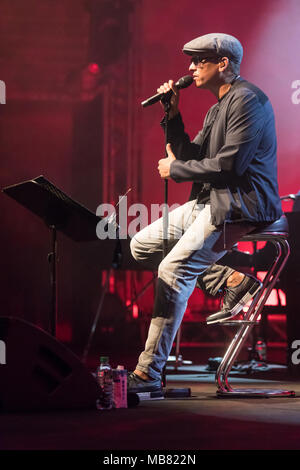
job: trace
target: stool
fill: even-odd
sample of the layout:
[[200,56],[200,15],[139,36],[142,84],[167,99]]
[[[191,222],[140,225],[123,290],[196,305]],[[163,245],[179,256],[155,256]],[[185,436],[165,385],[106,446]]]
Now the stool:
[[236,358],[241,350],[243,345],[257,321],[260,314],[282,270],[286,263],[290,253],[290,248],[287,240],[288,236],[288,223],[284,214],[280,219],[260,230],[255,230],[244,236],[240,241],[267,241],[275,245],[277,251],[276,256],[271,265],[264,278],[262,288],[253,299],[249,308],[243,320],[231,320],[223,321],[221,325],[227,325],[240,326],[228,348],[217,370],[215,378],[217,386],[217,396],[222,398],[227,397],[286,397],[296,396],[294,391],[263,389],[235,389],[230,386],[228,382],[228,376]]

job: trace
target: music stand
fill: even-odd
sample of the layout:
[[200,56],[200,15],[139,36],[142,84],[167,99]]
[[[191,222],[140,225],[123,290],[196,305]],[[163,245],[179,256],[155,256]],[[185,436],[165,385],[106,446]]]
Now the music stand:
[[43,219],[50,230],[51,240],[51,252],[48,256],[48,260],[51,266],[50,271],[50,281],[52,294],[51,299],[50,320],[49,325],[51,334],[56,338],[57,308],[56,276],[57,258],[57,229],[70,238],[75,241],[85,242],[97,240],[96,227],[101,218],[76,201],[72,199],[43,176],[42,175],[30,180],[29,180],[3,188],[2,191],[9,196],[38,216]]

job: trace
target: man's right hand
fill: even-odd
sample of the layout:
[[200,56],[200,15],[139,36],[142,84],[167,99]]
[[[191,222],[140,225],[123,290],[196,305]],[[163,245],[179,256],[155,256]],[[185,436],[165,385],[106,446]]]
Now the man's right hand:
[[[176,115],[179,113],[178,105],[179,103],[179,91],[175,85],[173,80],[169,80],[169,82],[166,82],[157,89],[158,94],[159,93],[166,93],[171,90],[173,91],[173,94],[170,100],[170,104],[169,119],[171,119]],[[162,105],[164,107],[163,102]]]

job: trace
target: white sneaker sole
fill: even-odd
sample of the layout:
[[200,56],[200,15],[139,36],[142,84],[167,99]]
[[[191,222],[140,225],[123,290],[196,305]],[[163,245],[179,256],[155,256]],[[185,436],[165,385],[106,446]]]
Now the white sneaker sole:
[[230,319],[237,315],[249,301],[249,300],[253,299],[260,290],[262,287],[262,283],[260,283],[260,285],[255,289],[254,293],[248,291],[239,301],[232,310],[230,316],[222,318],[218,318],[214,319],[212,314],[212,319],[210,320],[207,319],[206,323],[209,325],[212,324],[217,323],[221,323]]

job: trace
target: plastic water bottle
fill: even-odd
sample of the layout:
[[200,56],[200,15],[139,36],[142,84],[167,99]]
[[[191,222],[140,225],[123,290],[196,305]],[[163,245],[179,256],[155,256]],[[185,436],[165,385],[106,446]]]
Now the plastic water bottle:
[[122,365],[118,365],[117,369],[113,369],[113,402],[115,408],[127,408],[127,371]]
[[109,363],[109,358],[106,356],[100,356],[100,364],[97,370],[97,380],[99,385],[102,392],[102,396],[100,400],[97,401],[97,408],[103,410],[107,410],[112,408],[113,404],[113,376],[112,369]]
[[267,346],[263,339],[262,338],[258,338],[258,339],[255,346],[255,350],[260,361],[261,361],[265,362],[267,359]]

